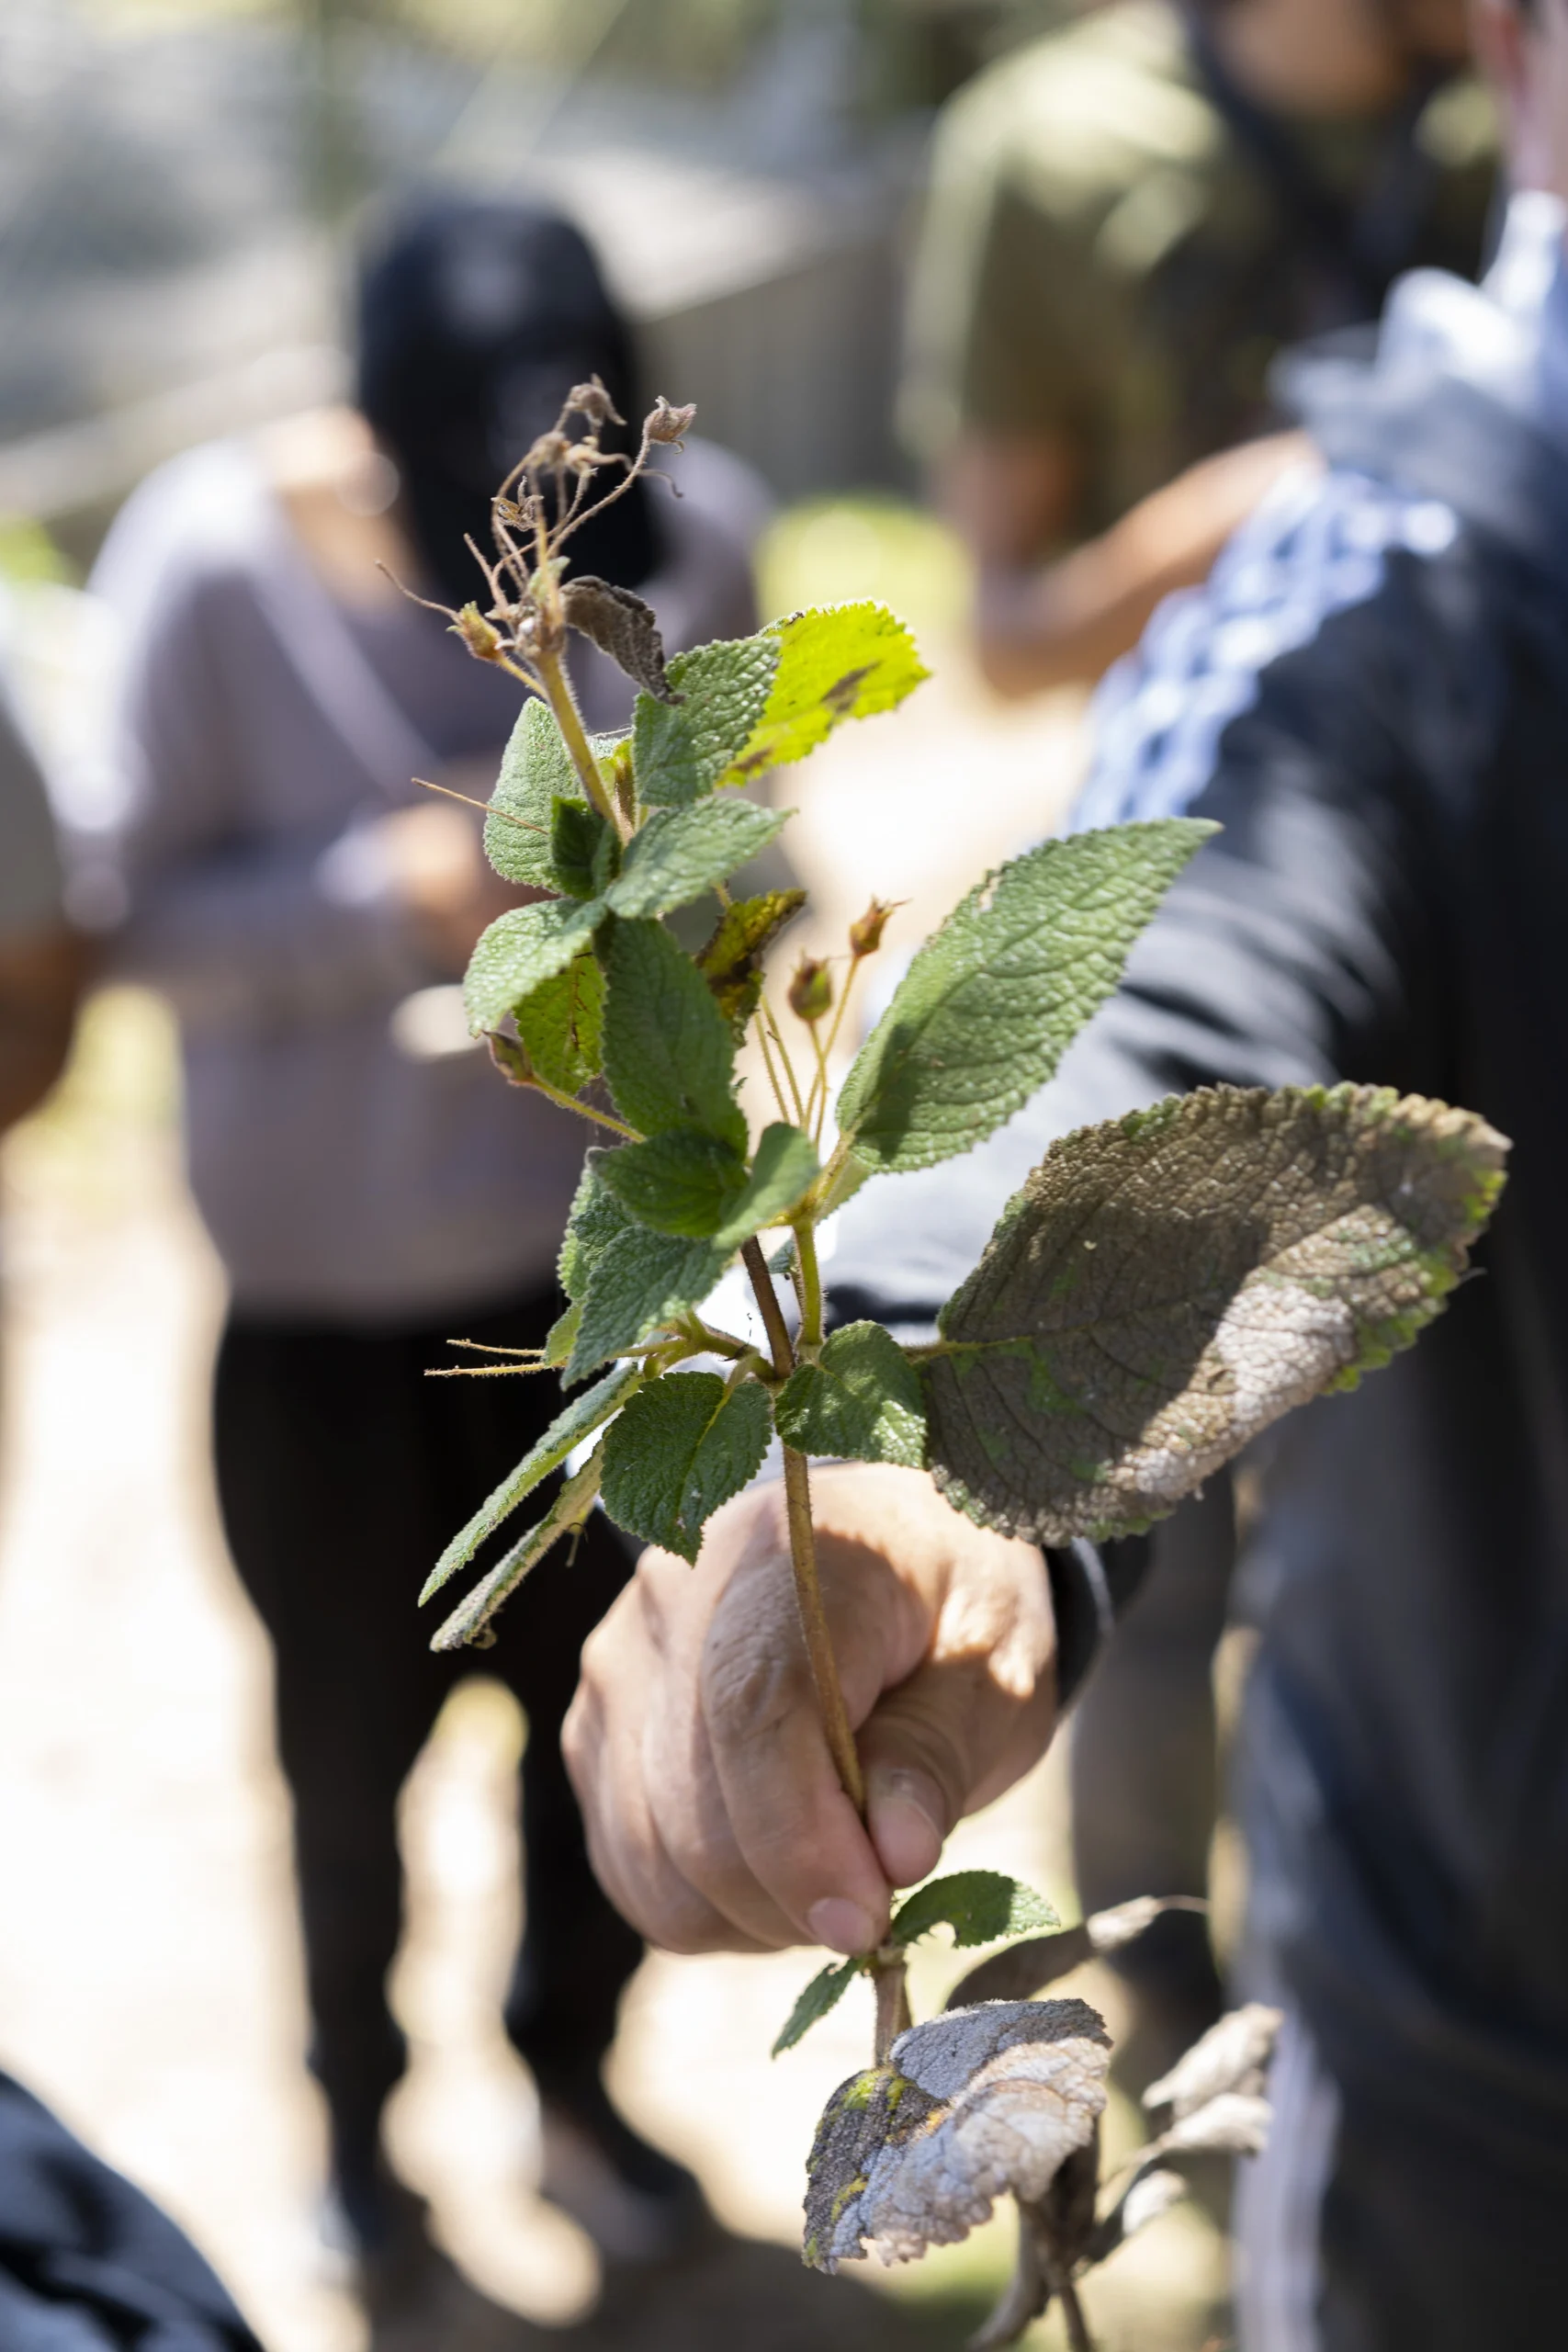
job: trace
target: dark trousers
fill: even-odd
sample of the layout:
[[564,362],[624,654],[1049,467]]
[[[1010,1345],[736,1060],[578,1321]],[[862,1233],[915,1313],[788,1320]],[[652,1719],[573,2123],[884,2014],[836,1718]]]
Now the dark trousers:
[[388,2007],[385,1980],[400,1938],[402,1891],[394,1818],[399,1792],[453,1683],[476,1668],[506,1683],[525,1710],[529,1733],[520,1777],[525,1936],[504,2011],[507,2032],[544,2090],[567,2090],[595,2072],[614,2033],[618,1996],[642,1949],[593,1880],[558,1741],[584,1639],[627,1579],[632,1556],[602,1513],[593,1515],[572,1559],[564,1544],[536,1569],[497,1620],[497,1644],[483,1654],[433,1655],[429,1636],[473,1577],[529,1523],[545,1495],[531,1499],[468,1571],[423,1611],[415,1606],[421,1584],[446,1542],[526,1450],[561,1405],[556,1375],[433,1381],[426,1369],[462,1361],[444,1344],[452,1336],[517,1348],[540,1343],[560,1303],[548,1290],[481,1316],[458,1311],[423,1329],[363,1329],[231,1319],[220,1345],[215,1390],[216,1474],[226,1533],[239,1574],[274,1644],[278,1752],[294,1798],[296,1854],[312,2028],[311,2064],[328,2098],[339,2179],[363,2181],[374,2166],[381,2107],[405,2065],[405,2044]]

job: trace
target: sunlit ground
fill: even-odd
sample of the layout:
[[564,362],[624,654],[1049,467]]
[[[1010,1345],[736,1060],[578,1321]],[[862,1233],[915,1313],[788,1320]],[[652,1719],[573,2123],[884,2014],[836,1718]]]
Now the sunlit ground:
[[[0,1561],[0,2056],[181,2219],[230,2281],[273,2352],[354,2352],[359,2325],[318,2249],[313,2225],[322,2129],[302,2066],[303,2013],[288,1880],[287,1802],[268,1747],[266,1655],[222,1553],[204,1456],[205,1391],[222,1286],[178,1181],[173,1057],[166,1022],[149,1000],[119,992],[94,1005],[67,1084],[5,1153],[7,1310]],[[962,579],[941,535],[900,510],[838,506],[791,517],[775,535],[765,572],[769,606],[877,593],[913,617],[937,675],[903,712],[845,732],[780,795],[803,811],[796,849],[825,946],[872,891],[910,901],[901,933],[909,942],[996,858],[1050,826],[1075,771],[1076,710],[1057,701],[998,710],[958,650]],[[455,1698],[409,1791],[404,1816],[413,1884],[410,1937],[395,1990],[417,2054],[392,2122],[397,2160],[434,2201],[446,2241],[484,2289],[547,2328],[567,2328],[594,2303],[597,2271],[585,2240],[532,2195],[533,2110],[526,2081],[500,2041],[494,2009],[516,1902],[503,1792],[524,1728],[500,1689],[477,1679]],[[697,2167],[717,2213],[735,2231],[784,2246],[795,2243],[804,2158],[822,2099],[868,2053],[869,2006],[853,1996],[796,2051],[773,2064],[767,2048],[817,1957],[796,1952],[771,1960],[649,1961],[631,1989],[613,2075],[617,2094],[640,2126]],[[1187,2211],[1156,2224],[1088,2290],[1104,2352],[1192,2352],[1224,2333],[1222,2252],[1209,2225]],[[1059,1766],[1055,1761],[959,1835],[954,1856],[1010,1870],[1070,1905]],[[1002,2280],[1010,2252],[1002,2227],[883,2283],[908,2302],[910,2343],[957,2345]],[[954,1963],[940,1951],[919,1962],[916,2004],[936,2005]],[[762,2335],[732,2312],[723,2324],[739,2352]],[[718,2344],[711,2312],[671,2341]],[[1083,1988],[1115,2018],[1115,1986]],[[615,2342],[649,2342],[634,2319]]]

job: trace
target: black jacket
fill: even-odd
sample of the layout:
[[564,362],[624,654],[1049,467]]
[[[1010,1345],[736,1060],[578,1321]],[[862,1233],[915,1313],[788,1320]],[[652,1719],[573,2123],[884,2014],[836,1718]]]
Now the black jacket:
[[18,2083],[0,2073],[0,2346],[6,2352],[261,2352],[261,2347],[209,2268],[182,2234],[145,2197],[88,2152]]
[[830,1270],[840,1315],[872,1312],[907,1329],[926,1323],[976,1256],[1001,1203],[1056,1133],[1200,1082],[1381,1081],[1472,1108],[1514,1141],[1509,1187],[1472,1278],[1417,1346],[1350,1395],[1325,1400],[1283,1422],[1268,1442],[1263,1511],[1246,1567],[1263,1626],[1243,1747],[1255,1924],[1337,2078],[1371,2098],[1568,2167],[1568,451],[1515,410],[1452,378],[1410,388],[1372,377],[1327,379],[1311,420],[1333,465],[1325,477],[1277,498],[1229,549],[1208,590],[1168,605],[1100,700],[1096,765],[1076,826],[1188,812],[1221,821],[1134,953],[1127,979],[1033,1103],[969,1161],[873,1184],[848,1208]]

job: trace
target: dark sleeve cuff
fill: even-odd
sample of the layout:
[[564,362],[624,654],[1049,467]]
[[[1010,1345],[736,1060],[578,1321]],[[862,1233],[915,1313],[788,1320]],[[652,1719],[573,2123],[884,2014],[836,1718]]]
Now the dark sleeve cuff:
[[1056,1627],[1057,1654],[1056,1666],[1058,1713],[1066,1711],[1079,1691],[1100,1648],[1141,1583],[1149,1565],[1150,1548],[1147,1537],[1131,1537],[1100,1548],[1084,1538],[1044,1551]]

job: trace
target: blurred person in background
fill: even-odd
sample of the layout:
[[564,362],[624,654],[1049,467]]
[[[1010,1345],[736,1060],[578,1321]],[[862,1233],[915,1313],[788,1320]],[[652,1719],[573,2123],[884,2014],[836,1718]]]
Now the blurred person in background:
[[[1493,198],[1495,145],[1489,97],[1467,71],[1463,0],[1116,0],[996,64],[953,103],[941,127],[913,291],[904,420],[978,570],[977,641],[985,674],[1008,695],[1093,677],[1132,647],[1162,596],[1206,576],[1223,543],[1285,466],[1307,458],[1303,438],[1275,430],[1269,371],[1284,345],[1375,320],[1393,277],[1418,265],[1475,274]],[[1213,1664],[1226,1616],[1234,1532],[1233,1482],[1222,1476],[1161,1532],[1158,1568],[1077,1713],[1071,1779],[1078,1892],[1090,1911],[1145,1892],[1193,1893],[1205,1887],[1218,1798]],[[1221,1989],[1202,1922],[1172,1915],[1118,1965],[1137,1997],[1137,2023],[1117,2063],[1130,2087],[1155,2078],[1219,2010]]]
[[[332,2181],[373,2316],[400,2309],[434,2273],[420,2209],[388,2174],[379,2125],[406,2055],[386,1994],[401,1917],[395,1802],[462,1662],[431,1654],[416,1596],[440,1550],[548,1422],[553,1383],[429,1380],[453,1337],[509,1350],[540,1345],[558,1311],[554,1255],[584,1154],[581,1124],[534,1095],[509,1091],[467,1035],[457,983],[479,933],[521,896],[494,880],[469,811],[420,793],[415,776],[486,797],[521,697],[385,575],[456,605],[482,586],[463,538],[489,547],[491,494],[576,383],[599,375],[626,418],[644,413],[629,334],[579,232],[546,209],[448,198],[415,204],[369,251],[359,285],[357,403],[178,458],[141,487],[110,531],[93,583],[124,621],[129,654],[118,738],[130,807],[120,842],[128,909],[118,968],[164,991],[182,1027],[190,1181],[231,1287],[215,1377],[215,1468],[230,1549],[274,1646],[278,1748],[291,1792],[315,2070],[330,2111]],[[704,2226],[696,2183],[626,2127],[600,2080],[621,1992],[642,1951],[593,1883],[558,1740],[582,1642],[629,1572],[618,1537],[596,1515],[573,1558],[530,1580],[486,1665],[521,1701],[529,1728],[521,1777],[525,1929],[504,2021],[542,2101],[543,2190],[575,2215],[611,2260],[671,2256]],[[680,495],[643,483],[581,532],[576,564],[647,597],[672,650],[755,627],[750,551],[764,506],[756,479],[724,452],[693,440],[678,461]],[[573,679],[590,729],[626,723],[632,690],[604,655],[575,642]]]
[[[213,2274],[181,2233],[143,2195],[97,2160],[17,2080],[0,2072],[0,2346],[55,2352],[260,2352],[260,2347]],[[60,1074],[69,1048],[86,956],[63,912],[62,864],[43,774],[4,680],[0,677],[0,1136],[39,1103]]]
[[977,640],[985,673],[1005,694],[1095,677],[1134,643],[1161,596],[1205,576],[1220,547],[1298,446],[1275,434],[1268,371],[1282,346],[1375,319],[1394,277],[1421,265],[1473,276],[1481,258],[1495,175],[1492,110],[1465,64],[1464,0],[1111,0],[995,63],[951,103],[940,124],[912,288],[901,424],[978,567]]
[[64,918],[61,861],[43,778],[5,680],[0,675],[0,1135],[39,1103],[61,1071],[70,1045],[84,968],[84,946]]

